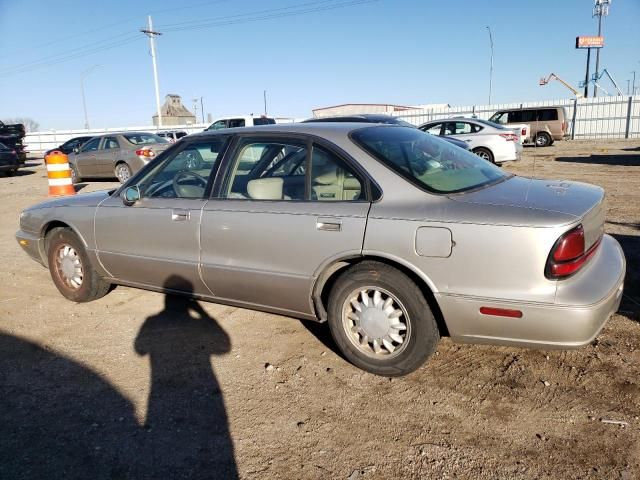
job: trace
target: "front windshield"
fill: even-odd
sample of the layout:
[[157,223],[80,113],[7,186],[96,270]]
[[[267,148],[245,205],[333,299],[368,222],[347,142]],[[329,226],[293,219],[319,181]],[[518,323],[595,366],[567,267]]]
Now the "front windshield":
[[496,166],[470,152],[462,149],[434,136],[413,128],[401,127],[384,127],[380,126],[360,129],[352,133],[352,138],[363,148],[387,166],[418,187],[435,193],[455,193],[473,189],[497,182],[509,176]]

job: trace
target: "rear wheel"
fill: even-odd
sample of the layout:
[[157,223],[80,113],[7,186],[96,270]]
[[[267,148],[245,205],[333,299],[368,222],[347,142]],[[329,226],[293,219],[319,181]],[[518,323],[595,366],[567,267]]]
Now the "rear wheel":
[[492,163],[496,163],[494,161],[494,157],[492,153],[489,149],[483,147],[479,147],[475,149],[474,148],[473,153],[474,153],[481,158],[488,161]]
[[386,376],[398,376],[407,374],[419,368],[435,350],[439,337],[436,321],[424,296],[414,282],[398,270],[383,263],[366,261],[351,268],[341,275],[331,290],[328,305],[328,322],[333,338],[345,357],[355,365],[370,373]]
[[124,183],[131,177],[132,173],[130,167],[126,163],[122,162],[116,165],[115,170],[115,174],[120,183]]
[[64,297],[75,302],[88,302],[102,297],[108,292],[110,284],[99,276],[90,263],[83,245],[77,235],[67,228],[56,228],[47,235],[47,249],[49,270],[54,283]]
[[551,137],[548,133],[544,132],[540,132],[536,135],[535,140],[536,146],[541,147],[545,147],[551,145],[552,141]]

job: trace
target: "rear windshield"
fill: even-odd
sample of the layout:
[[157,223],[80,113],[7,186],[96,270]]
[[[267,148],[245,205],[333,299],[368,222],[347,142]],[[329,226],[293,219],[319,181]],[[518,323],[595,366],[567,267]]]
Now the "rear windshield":
[[509,176],[496,166],[470,152],[462,149],[434,136],[413,128],[403,127],[371,127],[358,130],[351,134],[353,140],[380,161],[413,184],[428,191],[438,193],[457,193],[477,188],[501,181]]
[[254,118],[253,121],[254,126],[267,125],[276,123],[274,119],[273,118],[257,117],[259,118]]
[[131,143],[135,145],[140,145],[160,143],[169,143],[166,139],[154,134],[148,133],[133,133],[131,134],[123,134],[124,137]]

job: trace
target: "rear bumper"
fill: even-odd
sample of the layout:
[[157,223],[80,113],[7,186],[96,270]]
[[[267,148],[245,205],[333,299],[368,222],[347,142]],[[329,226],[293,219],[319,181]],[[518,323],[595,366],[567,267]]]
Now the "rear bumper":
[[[611,237],[605,234],[600,250],[584,270],[575,276],[562,281],[562,299],[556,299],[556,303],[526,303],[496,299],[439,294],[437,298],[453,341],[499,344],[544,348],[576,348],[590,343],[599,333],[610,316],[617,311],[622,297],[626,263],[620,245]],[[479,314],[479,309],[484,306],[518,310],[522,312],[522,318],[511,318]],[[557,302],[573,297],[574,303]]]

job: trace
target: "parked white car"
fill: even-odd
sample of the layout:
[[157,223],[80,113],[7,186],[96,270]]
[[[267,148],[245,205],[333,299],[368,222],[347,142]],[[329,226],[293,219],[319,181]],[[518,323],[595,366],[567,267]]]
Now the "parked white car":
[[485,120],[466,118],[453,118],[436,120],[420,125],[419,129],[434,135],[452,137],[466,142],[472,152],[490,162],[498,164],[508,161],[520,160],[523,149],[521,135],[510,128],[506,128]]
[[234,116],[219,118],[214,121],[209,127],[205,129],[207,131],[232,128],[268,125],[277,123],[274,118],[264,116],[241,115],[237,116]]

